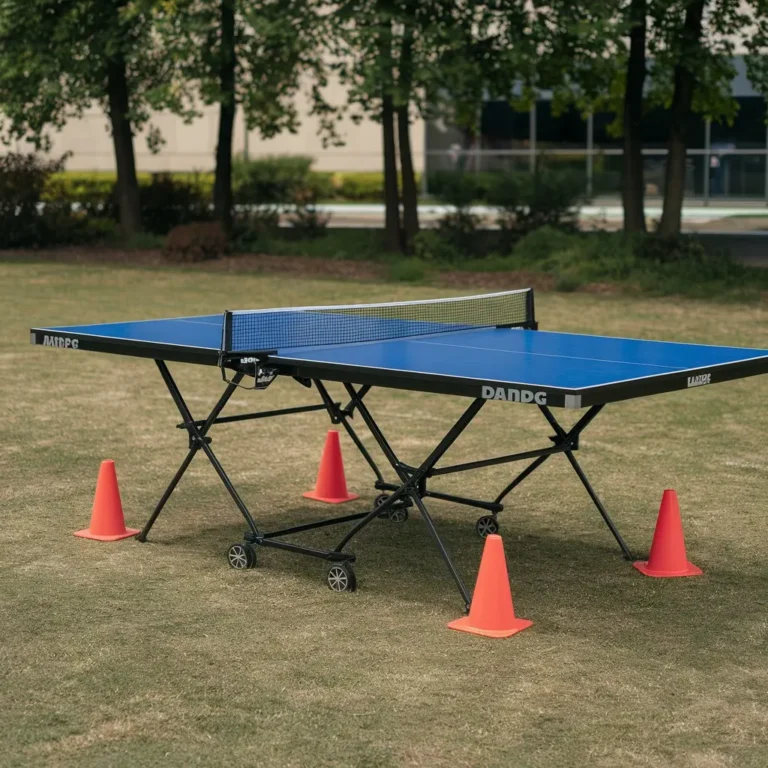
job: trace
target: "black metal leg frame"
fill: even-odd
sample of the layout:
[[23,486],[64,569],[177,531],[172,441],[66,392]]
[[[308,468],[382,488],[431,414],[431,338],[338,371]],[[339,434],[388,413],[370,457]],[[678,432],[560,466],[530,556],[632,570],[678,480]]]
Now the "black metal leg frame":
[[[551,456],[558,453],[564,453],[607,526],[621,548],[626,558],[631,560],[633,556],[573,453],[579,448],[579,436],[600,412],[605,405],[598,405],[590,408],[570,430],[565,430],[557,421],[549,408],[545,406],[538,406],[555,433],[549,440],[554,444],[549,447],[451,466],[433,468],[426,473],[415,487],[415,491],[421,499],[434,498],[486,510],[492,514],[483,516],[477,522],[476,530],[481,537],[499,531],[497,516],[504,508],[503,501],[519,484],[543,464]],[[523,460],[534,459],[498,495],[493,501],[477,500],[432,490],[427,485],[428,478]],[[348,421],[357,407],[370,430],[370,426],[360,406],[370,387],[363,387],[358,392],[346,385],[351,397],[349,405],[343,409],[333,403],[321,381],[314,381],[328,409],[332,422],[342,424],[375,474],[375,488],[385,491],[397,491],[401,486],[396,483],[386,482],[379,468]],[[414,503],[410,495],[400,497],[395,507],[410,506]],[[399,463],[399,467],[407,473],[415,472],[415,468]],[[385,506],[378,508],[382,515],[386,513]],[[385,456],[389,459],[387,452],[383,448]]]
[[[602,405],[591,407],[570,430],[564,430],[546,406],[538,406],[555,432],[550,447],[460,464],[438,467],[438,462],[469,425],[487,401],[474,399],[435,448],[419,466],[413,467],[400,461],[363,400],[371,387],[366,386],[356,389],[350,384],[343,384],[350,399],[346,408],[334,402],[322,382],[314,381],[323,402],[319,405],[305,406],[221,418],[221,412],[242,380],[244,374],[236,373],[205,420],[194,419],[164,361],[156,360],[159,371],[183,420],[179,426],[189,433],[189,451],[138,537],[143,542],[198,450],[204,452],[248,525],[243,544],[233,545],[228,553],[232,567],[251,567],[255,561],[253,546],[266,546],[331,561],[328,577],[329,586],[338,591],[355,589],[355,577],[350,565],[356,556],[345,549],[354,536],[378,517],[389,516],[396,520],[394,512],[412,506],[417,508],[467,607],[470,602],[470,595],[437,531],[424,502],[427,497],[444,499],[485,509],[492,513],[491,520],[503,509],[502,500],[553,454],[564,453],[626,556],[631,559],[631,554],[574,456],[580,434],[602,409]],[[327,519],[270,532],[260,531],[254,518],[213,451],[208,433],[212,425],[317,410],[327,410],[332,422],[343,426],[376,476],[376,488],[393,491],[390,495],[380,496],[372,510]],[[483,502],[427,490],[427,478],[528,459],[534,459],[504,489],[493,502]],[[355,521],[334,549],[319,549],[289,542],[285,537],[308,530]],[[378,467],[349,422],[356,409],[399,479],[399,484],[386,483]],[[493,532],[492,528],[478,529],[482,536]]]

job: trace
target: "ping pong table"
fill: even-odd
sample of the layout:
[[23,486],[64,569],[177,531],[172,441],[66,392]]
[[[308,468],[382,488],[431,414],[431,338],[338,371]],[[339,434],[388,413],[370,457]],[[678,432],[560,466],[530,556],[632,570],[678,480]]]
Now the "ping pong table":
[[[355,555],[346,548],[355,535],[379,516],[403,522],[413,506],[418,510],[468,608],[471,597],[439,534],[424,500],[434,497],[483,510],[475,529],[482,538],[497,531],[505,497],[553,455],[564,454],[626,557],[631,558],[630,551],[575,456],[581,434],[608,403],[672,391],[690,389],[768,372],[768,350],[680,343],[543,331],[538,329],[532,289],[427,301],[230,311],[218,315],[73,326],[31,328],[31,343],[71,350],[103,352],[154,359],[189,437],[188,452],[138,537],[143,542],[193,458],[200,450],[206,455],[248,525],[243,541],[228,548],[229,563],[236,568],[253,567],[256,547],[270,547],[328,560],[327,583],[336,592],[356,589]],[[326,411],[332,423],[343,426],[374,473],[376,489],[383,491],[368,510],[273,531],[262,531],[211,447],[209,432],[213,425],[318,410]],[[373,387],[395,388],[470,398],[468,407],[417,467],[401,461],[364,400]],[[529,404],[539,409],[553,433],[545,447],[450,465],[439,462],[488,401]],[[318,392],[320,403],[232,416],[220,415],[237,387],[264,390],[281,376]],[[206,418],[195,420],[167,366],[176,362],[218,366],[226,386]],[[519,461],[529,462],[492,500],[471,499],[433,489],[432,478]],[[289,540],[292,535],[320,527],[352,522],[334,549],[319,549]],[[349,420],[358,412],[395,474],[396,482],[388,482]],[[586,409],[569,429],[560,424],[552,408]],[[345,405],[334,401],[325,384],[340,381],[349,399]]]

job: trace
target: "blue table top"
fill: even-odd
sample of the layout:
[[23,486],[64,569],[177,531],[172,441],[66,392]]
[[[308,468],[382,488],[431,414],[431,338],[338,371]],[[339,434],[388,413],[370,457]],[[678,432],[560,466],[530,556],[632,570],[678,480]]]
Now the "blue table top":
[[[518,384],[533,387],[547,387],[575,390],[669,374],[713,368],[768,357],[768,350],[680,343],[517,329],[480,328],[369,342],[279,349],[273,359],[303,363],[319,363],[355,368]],[[114,341],[117,353],[122,342],[135,342],[196,350],[221,350],[223,315],[78,326],[63,326],[41,330],[97,339],[104,345]]]

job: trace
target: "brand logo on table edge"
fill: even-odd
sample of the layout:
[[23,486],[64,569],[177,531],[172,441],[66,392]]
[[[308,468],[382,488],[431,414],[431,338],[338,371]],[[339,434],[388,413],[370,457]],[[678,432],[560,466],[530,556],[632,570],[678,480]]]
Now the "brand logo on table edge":
[[44,335],[42,345],[61,348],[67,348],[78,349],[79,345],[79,340],[66,337],[56,336]]
[[711,373],[706,373],[693,376],[689,376],[687,379],[687,388],[707,385],[711,383]]
[[509,402],[513,402],[530,403],[534,402],[539,405],[546,405],[547,401],[547,393],[542,391],[534,391],[523,389],[496,387],[488,385],[482,385],[481,394],[482,399],[491,400],[501,400]]

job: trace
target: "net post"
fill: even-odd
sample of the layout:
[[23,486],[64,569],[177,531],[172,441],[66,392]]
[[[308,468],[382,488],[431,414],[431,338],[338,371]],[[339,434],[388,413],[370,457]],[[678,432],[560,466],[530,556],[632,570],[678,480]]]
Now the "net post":
[[230,351],[232,346],[232,318],[233,312],[225,309],[223,319],[222,337],[221,348],[221,352],[226,353]]
[[533,288],[529,288],[526,297],[526,322],[524,327],[531,330],[538,330],[538,323],[535,318],[534,292]]

